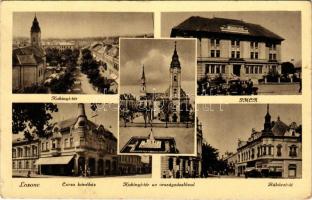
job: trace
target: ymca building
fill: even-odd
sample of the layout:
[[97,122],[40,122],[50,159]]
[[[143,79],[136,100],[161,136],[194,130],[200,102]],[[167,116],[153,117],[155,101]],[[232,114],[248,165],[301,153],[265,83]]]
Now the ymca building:
[[212,79],[221,76],[225,79],[250,79],[257,84],[259,79],[266,81],[266,75],[270,74],[275,75],[281,74],[281,44],[284,39],[280,36],[260,25],[246,22],[242,20],[238,20],[221,18],[207,18],[196,16],[192,16],[171,29],[171,37],[180,37],[197,38],[197,79],[199,80],[207,76]]

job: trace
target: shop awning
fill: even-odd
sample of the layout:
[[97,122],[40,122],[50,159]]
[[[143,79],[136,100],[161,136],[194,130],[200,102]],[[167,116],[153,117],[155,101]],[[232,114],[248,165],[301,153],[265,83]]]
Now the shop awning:
[[40,158],[37,160],[35,164],[38,165],[64,165],[69,163],[73,157],[73,155],[71,156],[62,156],[54,157]]

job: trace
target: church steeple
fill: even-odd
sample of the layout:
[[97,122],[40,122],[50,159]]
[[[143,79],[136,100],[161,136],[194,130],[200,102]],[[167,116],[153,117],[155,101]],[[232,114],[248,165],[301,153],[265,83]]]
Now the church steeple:
[[145,94],[146,92],[146,80],[145,75],[144,66],[143,64],[142,69],[141,84],[141,93]]
[[37,19],[36,13],[35,15],[32,23],[31,30],[31,45],[34,47],[41,47],[41,31],[38,20]]
[[265,116],[264,131],[268,132],[271,131],[272,125],[271,120],[271,116],[269,112],[269,104],[267,104],[267,112]]
[[76,125],[77,123],[77,127],[85,127],[87,124],[87,117],[85,113],[85,108],[83,103],[78,103],[78,107],[77,120]]
[[31,32],[41,32],[40,25],[39,27],[39,22],[38,22],[36,14],[35,15],[32,25],[31,30]]
[[179,60],[179,58],[176,48],[176,42],[175,40],[174,51],[172,57],[172,62],[171,60],[170,68],[179,68],[179,69],[181,68]]

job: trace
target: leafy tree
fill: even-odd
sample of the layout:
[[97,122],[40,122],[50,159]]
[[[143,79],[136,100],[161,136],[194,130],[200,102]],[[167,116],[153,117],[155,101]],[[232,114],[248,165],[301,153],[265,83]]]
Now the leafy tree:
[[210,172],[214,171],[218,169],[218,158],[219,154],[218,149],[217,149],[213,147],[209,144],[203,144],[202,147],[202,164],[203,174],[204,176],[208,176],[208,172]]
[[160,108],[164,115],[166,124],[165,125],[166,128],[168,128],[169,117],[172,113],[172,104],[170,100],[166,98],[167,99],[163,99],[160,103]]
[[43,137],[48,135],[52,133],[53,124],[49,121],[53,118],[52,117],[51,113],[58,112],[57,104],[47,103],[13,103],[12,108],[13,113],[12,114],[12,130],[13,134],[17,134],[24,131],[24,137],[31,141],[36,134],[39,137]]
[[281,73],[284,75],[293,74],[295,73],[295,69],[294,65],[290,62],[283,62],[281,65]]
[[43,94],[48,92],[48,88],[42,85],[34,84],[30,86],[23,89],[22,93],[31,94],[36,93]]

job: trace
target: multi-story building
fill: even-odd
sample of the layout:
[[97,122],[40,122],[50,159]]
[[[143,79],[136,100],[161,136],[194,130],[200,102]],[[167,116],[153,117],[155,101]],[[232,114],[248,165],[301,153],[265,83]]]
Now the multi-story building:
[[161,157],[161,177],[164,178],[179,178],[200,177],[202,173],[202,147],[203,141],[202,124],[200,124],[197,118],[197,143],[196,156],[165,156]]
[[235,167],[237,164],[237,153],[232,153],[226,152],[225,157],[223,159],[227,164],[228,165],[228,169],[227,173],[233,175],[235,174]]
[[253,129],[251,135],[247,141],[238,141],[237,156],[237,162],[235,166],[235,172],[237,176],[243,175],[246,171],[255,170],[260,171],[264,176],[271,174],[276,177],[291,178],[301,178],[302,174],[302,150],[301,133],[298,128],[298,125],[294,122],[288,125],[281,121],[280,117],[275,121],[271,121],[271,116],[269,113],[269,106],[268,106],[265,118],[264,129],[260,132]]
[[[117,140],[113,134],[102,125],[98,125],[88,119],[85,113],[84,103],[78,105],[78,116],[72,118],[60,121],[55,124],[51,135],[29,142],[25,140],[21,141],[13,141],[13,172],[31,171],[35,173],[47,175],[84,175],[87,173],[92,176],[95,175],[99,176],[116,175],[131,173],[141,173],[143,164],[140,156],[127,155],[122,157],[117,155]],[[26,160],[29,160],[28,165]],[[122,172],[118,170],[123,170]]]
[[197,38],[197,61],[198,65],[197,72],[197,79],[199,80],[207,76],[210,78],[221,76],[226,79],[238,78],[243,79],[251,79],[257,83],[259,79],[264,79],[266,82],[266,75],[273,74],[281,74],[281,42],[285,39],[258,24],[254,24],[239,20],[220,18],[205,18],[196,16],[192,16],[171,29],[171,37],[186,37]]
[[100,74],[104,77],[111,79],[117,80],[119,76],[119,46],[117,45],[108,44],[100,43],[96,43],[92,45],[91,45],[90,49],[92,54],[96,61],[100,62],[101,65],[99,71],[100,69]]
[[47,41],[43,43],[43,48],[46,49],[48,48],[53,49],[57,49],[61,51],[66,51],[64,50],[69,49],[73,50],[75,49],[77,45],[73,42],[61,41]]
[[35,163],[36,161],[39,157],[39,148],[38,150],[39,140],[35,139],[31,141],[29,141],[25,139],[15,139],[12,144],[12,162],[13,174],[19,174],[25,176],[27,175],[30,170],[31,173],[35,173],[38,171],[38,167]]
[[12,58],[13,71],[12,72],[13,77],[12,84],[13,91],[17,91],[36,84],[40,84],[44,81],[45,77],[46,61],[46,57],[44,49],[42,48],[41,39],[41,30],[36,16],[35,15],[32,25],[30,33],[30,37],[31,41],[30,46],[26,46],[15,48],[13,49]]

